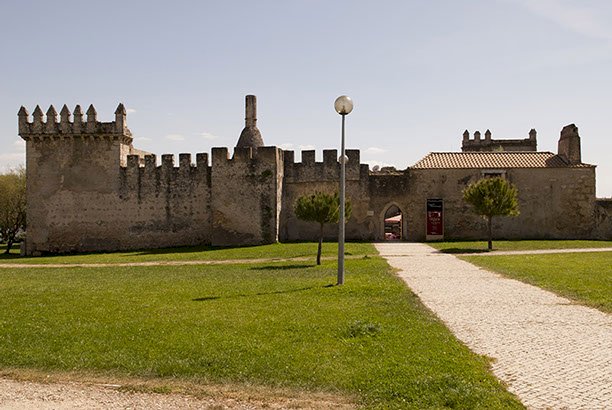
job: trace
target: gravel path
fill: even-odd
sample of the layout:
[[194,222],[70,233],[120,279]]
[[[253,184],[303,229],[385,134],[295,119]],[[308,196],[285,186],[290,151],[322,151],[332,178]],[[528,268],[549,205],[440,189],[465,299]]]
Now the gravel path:
[[59,383],[47,384],[0,379],[0,409],[23,410],[37,409],[44,410],[89,409],[178,409],[206,409],[216,405],[224,405],[218,408],[245,409],[254,407],[234,406],[230,403],[225,404],[210,400],[200,400],[185,396],[172,394],[167,395],[161,394],[121,392],[111,386],[90,385],[75,383]]
[[400,270],[398,274],[432,311],[441,318],[459,339],[475,352],[493,358],[492,368],[495,375],[506,383],[510,391],[515,393],[529,409],[612,409],[612,317],[597,310],[577,305],[568,300],[536,287],[489,272],[463,261],[451,255],[439,253],[427,245],[414,243],[382,243],[375,246],[392,266]]
[[579,248],[557,249],[524,250],[508,251],[479,252],[457,253],[454,255],[484,256],[516,255],[552,254],[553,253],[574,253],[597,252],[608,252],[612,251],[612,247],[606,247],[604,248]]
[[200,398],[179,394],[163,394],[122,391],[118,385],[64,381],[48,383],[10,380],[0,377],[0,410],[74,410],[78,409],[99,410],[161,410],[190,409],[230,410],[291,409],[335,409],[344,410],[355,409],[354,405],[344,399],[326,394],[313,394],[303,393],[293,396],[276,396],[272,393],[264,392],[258,393],[251,390],[244,392],[233,389],[229,392],[216,393],[214,398]]
[[[314,256],[307,257],[277,258],[241,259],[201,260],[152,261],[138,262],[119,262],[97,263],[17,263],[0,261],[0,268],[12,269],[17,268],[67,268],[78,267],[87,268],[110,267],[121,267],[174,266],[203,265],[245,264],[270,263],[275,263],[297,261],[306,261],[314,264]],[[358,259],[364,257],[361,255],[346,255],[345,259]],[[328,256],[320,258],[323,260],[335,260],[338,258]]]

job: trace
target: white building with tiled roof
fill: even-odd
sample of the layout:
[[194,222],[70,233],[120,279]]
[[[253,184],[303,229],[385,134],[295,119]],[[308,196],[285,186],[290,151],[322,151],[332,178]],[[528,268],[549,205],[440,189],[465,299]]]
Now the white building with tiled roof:
[[[536,132],[532,129],[529,134],[531,138],[523,140],[492,140],[488,129],[484,140],[480,140],[480,133],[476,131],[474,140],[470,140],[468,130],[463,135],[462,152],[433,152],[428,154],[404,172],[408,189],[401,201],[405,207],[405,238],[419,240],[427,238],[426,205],[436,198],[443,208],[443,237],[447,239],[478,239],[484,236],[484,220],[475,216],[468,205],[463,201],[462,192],[470,183],[487,176],[502,176],[518,187],[521,214],[514,218],[497,218],[494,229],[499,238],[516,239],[535,238],[591,238],[612,239],[612,204],[608,201],[595,199],[595,165],[581,163],[580,140],[577,127],[572,124],[562,128],[558,153],[536,151]],[[516,151],[521,146],[525,147],[525,151]]]

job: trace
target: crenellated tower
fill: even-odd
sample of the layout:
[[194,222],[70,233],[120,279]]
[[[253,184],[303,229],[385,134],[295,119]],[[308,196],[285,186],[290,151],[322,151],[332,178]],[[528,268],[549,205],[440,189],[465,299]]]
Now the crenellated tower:
[[[78,224],[79,214],[93,202],[104,203],[108,196],[117,193],[120,181],[120,167],[127,165],[127,155],[137,153],[132,146],[132,137],[126,122],[126,109],[120,103],[115,112],[115,122],[98,122],[96,109],[90,104],[84,120],[81,105],[76,105],[73,115],[65,104],[58,115],[54,105],[50,106],[45,115],[39,105],[34,109],[31,122],[28,110],[22,106],[18,113],[18,133],[26,142],[27,201],[28,205],[27,219],[28,233],[26,253],[82,248],[82,238],[69,233],[79,231],[66,226],[61,234],[49,227],[55,222],[61,225]],[[74,214],[69,218],[65,217],[67,213]]]
[[[83,113],[80,105],[76,105],[73,115],[65,104],[59,114],[59,122],[57,112],[52,104],[46,112],[46,119],[41,108],[37,105],[33,113],[33,119],[30,123],[28,110],[22,106],[18,113],[18,124],[19,134],[24,140],[29,141],[33,139],[40,140],[59,138],[87,138],[110,139],[128,145],[132,144],[132,137],[126,122],[126,111],[124,105],[120,103],[115,112],[115,122],[98,122],[95,106],[90,105],[86,113],[87,117],[84,123],[83,118]],[[69,121],[72,114],[74,121]]]
[[531,129],[529,133],[529,137],[524,139],[492,139],[492,133],[488,128],[484,135],[484,139],[481,139],[481,135],[480,131],[474,131],[474,139],[470,139],[470,134],[468,130],[464,130],[462,141],[462,152],[477,152],[510,151],[537,151],[537,134],[535,129]]

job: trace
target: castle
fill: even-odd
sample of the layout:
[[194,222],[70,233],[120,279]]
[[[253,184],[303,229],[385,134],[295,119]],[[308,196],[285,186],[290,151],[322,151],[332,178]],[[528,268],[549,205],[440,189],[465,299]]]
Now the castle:
[[[119,104],[113,122],[98,122],[95,108],[91,105],[84,116],[78,104],[72,114],[65,105],[58,115],[52,105],[45,114],[37,105],[32,118],[23,106],[18,113],[19,135],[26,141],[27,209],[26,254],[123,250],[206,244],[222,246],[265,244],[280,241],[313,240],[317,237],[317,227],[296,218],[293,207],[298,197],[318,191],[335,192],[338,188],[340,170],[337,150],[323,150],[323,162],[315,162],[315,151],[301,151],[301,162],[294,162],[294,152],[265,145],[256,124],[256,97],[247,95],[245,127],[231,157],[228,148],[213,148],[210,159],[207,153],[196,154],[195,164],[190,154],[179,154],[177,167],[173,155],[162,155],[160,166],[155,155],[134,148],[123,105]],[[490,175],[502,175],[518,187],[521,215],[515,218],[498,218],[494,222],[495,237],[512,239],[547,238],[583,238],[612,239],[612,202],[595,198],[595,166],[581,163],[580,140],[577,127],[570,125],[562,129],[557,154],[536,151],[536,133],[533,129],[525,140],[493,140],[488,130],[483,141],[477,131],[472,140],[467,130],[463,136],[462,152],[431,153],[404,171],[385,169],[372,172],[367,164],[360,164],[360,150],[346,150],[346,192],[352,203],[352,216],[345,227],[347,240],[385,240],[393,230],[393,238],[415,241],[430,239],[481,239],[485,237],[485,221],[476,215],[462,199],[462,191],[469,183]],[[325,237],[336,238],[338,226],[326,226]]]

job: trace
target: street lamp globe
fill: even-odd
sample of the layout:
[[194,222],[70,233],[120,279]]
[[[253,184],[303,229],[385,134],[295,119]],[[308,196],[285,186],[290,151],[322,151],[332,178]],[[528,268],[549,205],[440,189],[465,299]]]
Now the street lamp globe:
[[347,95],[342,95],[335,100],[334,106],[337,113],[344,116],[348,114],[352,111],[353,107],[353,103],[350,97],[346,96]]

